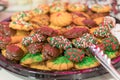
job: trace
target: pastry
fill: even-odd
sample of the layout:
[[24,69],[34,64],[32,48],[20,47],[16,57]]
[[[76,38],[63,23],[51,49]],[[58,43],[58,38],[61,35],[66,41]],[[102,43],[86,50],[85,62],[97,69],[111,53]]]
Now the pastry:
[[45,4],[43,5],[41,5],[36,8],[32,10],[31,11],[32,15],[34,16],[38,16],[42,14],[45,14],[49,12],[49,6]]
[[54,47],[56,47],[60,49],[65,49],[63,50],[70,48],[72,48],[72,43],[66,38],[62,36],[56,36],[54,37],[49,37],[48,40],[49,44],[53,46]]
[[77,62],[81,62],[85,56],[85,51],[80,49],[74,48],[71,48],[67,49],[64,53],[65,57],[69,59],[70,61]]
[[114,51],[117,51],[119,48],[119,43],[116,37],[112,36],[109,37],[104,39],[103,38],[102,43],[103,43],[105,47],[105,51],[112,51],[110,52]]
[[21,12],[15,13],[15,14],[11,16],[11,20],[13,21],[17,21],[22,20],[27,21],[31,19],[32,18],[32,14],[28,11],[23,11]]
[[120,55],[120,53],[117,51],[111,51],[113,52],[109,51],[104,51],[105,55],[106,53],[108,57],[112,59],[115,58]]
[[96,57],[91,56],[87,56],[84,58],[83,59],[81,62],[75,64],[75,68],[80,70],[85,69],[96,67],[100,65],[100,63],[94,58]]
[[48,60],[53,59],[59,56],[61,53],[60,49],[59,49],[55,47],[50,46],[52,45],[46,44],[43,46],[42,53],[42,54],[45,60]]
[[67,38],[77,38],[81,36],[85,33],[89,33],[89,29],[86,27],[81,27],[75,26],[73,27],[72,27],[68,29],[65,30],[62,35]]
[[22,44],[25,46],[27,46],[33,43],[35,43],[39,42],[39,43],[46,40],[46,37],[40,34],[35,33],[27,37],[24,37],[22,40]]
[[38,52],[41,52],[43,47],[43,43],[33,43],[28,46],[27,47],[28,52],[34,54]]
[[91,27],[95,27],[96,25],[95,21],[94,21],[91,19],[90,19],[89,15],[86,14],[82,12],[74,12],[72,13],[73,19],[73,23],[77,25],[80,25],[85,26],[85,25],[91,28]]
[[104,27],[100,27],[98,28],[93,32],[94,36],[98,37],[99,38],[104,38],[110,36],[111,34],[108,28]]
[[49,27],[50,26],[45,26],[47,27],[41,27],[34,30],[35,33],[37,33],[47,36],[51,36],[49,37],[54,36],[55,36],[59,35],[59,31]]
[[67,8],[67,7],[66,3],[63,3],[59,1],[54,1],[50,6],[50,13],[61,12],[65,12]]
[[20,63],[23,65],[30,65],[34,63],[38,63],[43,61],[43,58],[41,54],[39,53],[34,54],[28,53],[21,59]]
[[18,61],[24,56],[24,51],[18,46],[14,44],[11,44],[7,46],[6,49],[6,55],[5,55],[7,59],[15,61],[13,60]]
[[48,68],[52,69],[53,70],[68,70],[72,68],[73,67],[73,63],[70,61],[64,56],[59,56],[59,57],[53,60],[46,61],[48,62],[46,63]]
[[109,5],[104,5],[94,4],[93,6],[92,4],[91,10],[98,13],[103,13],[110,12],[111,9]]
[[87,6],[83,5],[85,4],[75,3],[70,4],[68,6],[68,10],[72,12],[79,12],[86,11],[87,10]]
[[38,15],[40,16],[36,16],[29,21],[32,23],[32,24],[34,28],[39,28],[44,26],[48,26],[49,24],[49,16],[47,15]]
[[50,69],[44,64],[46,63],[34,63],[30,65],[30,68],[41,70],[45,70],[49,71]]
[[105,17],[98,17],[92,20],[95,21],[97,25],[101,24],[103,22],[104,18]]
[[52,25],[63,27],[68,25],[71,24],[72,20],[72,15],[70,13],[66,12],[57,12],[52,14],[51,13],[50,20],[51,24],[54,24]]
[[10,22],[9,27],[16,30],[21,30],[28,31],[33,30],[33,25],[31,23],[27,22],[20,20],[22,21],[14,21]]
[[98,42],[95,37],[88,33],[84,33],[86,34],[83,34],[83,36],[75,39],[74,38],[72,42],[75,47],[78,48],[86,48],[92,44],[97,44]]

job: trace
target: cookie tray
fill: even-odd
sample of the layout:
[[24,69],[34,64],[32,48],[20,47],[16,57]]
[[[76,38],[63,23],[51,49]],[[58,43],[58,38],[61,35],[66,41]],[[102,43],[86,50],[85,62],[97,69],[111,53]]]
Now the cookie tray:
[[[0,67],[1,67],[11,72],[25,77],[43,80],[43,79],[47,80],[50,79],[48,80],[59,79],[61,80],[62,79],[67,79],[71,80],[72,79],[76,79],[74,80],[79,79],[79,80],[81,79],[85,79],[98,76],[102,75],[108,72],[101,66],[94,68],[87,69],[81,70],[77,70],[61,71],[46,71],[33,69],[21,66],[20,64],[15,63],[11,61],[10,61],[4,57],[3,58],[2,54],[0,54]],[[113,63],[115,68],[118,69],[120,66],[120,56],[118,56],[118,57],[112,60],[112,64]],[[3,21],[8,21],[9,23],[10,19],[11,18],[8,18]],[[115,20],[118,22],[116,23],[120,23],[120,22],[119,20]]]

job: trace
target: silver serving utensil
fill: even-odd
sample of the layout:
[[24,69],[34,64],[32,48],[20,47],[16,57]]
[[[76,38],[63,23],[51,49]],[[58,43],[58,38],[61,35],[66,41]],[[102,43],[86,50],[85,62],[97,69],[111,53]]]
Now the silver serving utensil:
[[111,59],[106,56],[108,55],[104,54],[105,53],[101,50],[100,49],[100,48],[95,45],[91,45],[90,47],[89,45],[89,48],[95,56],[96,58],[108,72],[117,80],[120,80],[120,75],[114,67],[111,62]]

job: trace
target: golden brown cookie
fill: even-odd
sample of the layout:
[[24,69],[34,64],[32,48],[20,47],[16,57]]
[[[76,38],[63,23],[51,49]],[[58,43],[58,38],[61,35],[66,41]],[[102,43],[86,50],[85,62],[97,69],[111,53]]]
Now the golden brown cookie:
[[105,5],[95,4],[93,6],[92,4],[91,10],[95,12],[100,13],[110,12],[111,8],[109,5]]
[[48,26],[49,24],[49,16],[47,15],[38,15],[40,16],[36,16],[29,21],[32,23],[32,24],[34,28],[38,28],[44,26]]
[[63,27],[68,25],[71,24],[72,20],[72,15],[70,13],[66,12],[59,12],[51,14],[50,19],[51,24],[54,24],[52,25]]
[[79,12],[86,11],[87,10],[87,6],[83,5],[85,4],[76,3],[72,3],[74,4],[69,4],[68,6],[68,10],[72,12]]
[[31,19],[32,18],[32,14],[28,11],[21,11],[23,12],[19,12],[12,15],[11,18],[12,21],[22,20],[27,21]]
[[9,27],[16,30],[20,30],[29,31],[33,29],[33,27],[31,23],[23,21],[12,21],[11,23],[10,21]]
[[45,14],[49,12],[49,5],[43,4],[45,5],[41,5],[36,8],[32,10],[31,9],[31,13],[35,16],[42,15],[40,14]]
[[46,63],[33,63],[35,64],[31,64],[30,67],[31,68],[42,70],[51,70],[44,64]]
[[49,61],[47,61],[47,67],[53,70],[69,70],[70,69],[75,65],[64,56],[59,56],[59,57],[53,60]]

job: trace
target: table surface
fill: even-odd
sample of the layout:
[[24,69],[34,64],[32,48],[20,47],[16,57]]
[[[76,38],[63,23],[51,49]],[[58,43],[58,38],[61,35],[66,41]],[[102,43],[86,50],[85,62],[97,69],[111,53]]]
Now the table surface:
[[[29,78],[26,78],[22,76],[17,75],[3,69],[0,69],[0,80],[4,79],[5,80],[28,80],[28,79]],[[84,80],[116,80],[108,73],[97,77],[86,79]],[[6,12],[1,12],[0,15],[0,21],[5,19],[9,17],[11,17],[9,16],[13,14],[13,12],[5,11]],[[33,79],[29,79],[29,80],[35,80]],[[120,69],[117,70],[120,71]],[[7,78],[6,76],[7,74]],[[119,15],[119,17],[120,17],[120,16]]]

